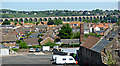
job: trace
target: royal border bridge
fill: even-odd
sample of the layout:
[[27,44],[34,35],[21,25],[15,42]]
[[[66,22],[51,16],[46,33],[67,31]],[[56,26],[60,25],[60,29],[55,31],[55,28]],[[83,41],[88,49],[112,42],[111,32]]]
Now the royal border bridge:
[[100,20],[104,20],[106,16],[62,16],[58,17],[32,17],[18,18],[0,18],[0,22],[6,21],[10,21],[8,20],[13,21],[20,22],[18,21],[22,22],[27,21],[31,21],[35,22],[42,21],[54,20],[55,18],[55,20],[59,19],[65,22],[66,21],[82,21],[87,19],[88,20],[92,20],[98,18]]

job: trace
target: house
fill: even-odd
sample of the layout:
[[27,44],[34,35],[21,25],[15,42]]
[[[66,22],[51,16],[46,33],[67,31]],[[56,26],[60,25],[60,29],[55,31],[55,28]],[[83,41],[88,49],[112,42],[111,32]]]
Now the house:
[[31,27],[33,30],[40,31],[47,31],[48,30],[48,26],[46,25],[35,25]]
[[73,34],[74,33],[76,33],[80,32],[80,29],[72,29]]
[[50,37],[45,37],[47,38],[43,39],[44,40],[39,43],[42,45],[43,45],[48,42],[51,41],[49,42],[54,42],[54,39]]
[[38,38],[38,35],[41,33],[32,33],[29,38]]
[[2,37],[2,41],[0,43],[5,46],[12,48],[16,46],[16,39],[17,41],[16,35],[4,35],[3,33]]
[[71,28],[77,29],[76,28],[78,25],[79,27],[81,22],[77,21],[73,21],[69,23]]
[[92,27],[94,30],[94,32],[107,29],[114,23],[99,23],[97,24],[91,23],[91,33],[92,31]]
[[[86,48],[91,48],[101,39],[97,37],[95,37],[90,35],[84,42],[84,43],[80,45]],[[93,41],[93,39],[94,39],[94,40]]]
[[92,27],[94,28],[94,32],[99,31],[100,31],[100,28],[98,26],[94,26],[96,27]]
[[80,40],[79,42],[79,39],[61,39],[60,41],[61,43],[70,44],[79,44]]
[[90,50],[90,48],[91,48],[98,42],[100,38],[91,36],[90,36],[85,40],[87,41],[84,41],[83,45],[82,43],[79,49],[79,50],[78,54],[79,52],[78,56],[79,54],[79,59],[82,59],[80,60],[79,61],[80,66],[81,65],[86,64],[84,65],[92,64],[96,65],[94,64],[101,64],[102,62],[100,54],[94,51]]
[[33,26],[35,24],[31,23],[24,23],[24,26],[29,27]]
[[90,32],[90,28],[89,23],[84,22],[84,34],[89,34]]
[[94,65],[97,66],[95,65],[99,66],[97,65],[101,66],[105,65],[104,66],[106,65],[102,62],[101,54],[101,50],[102,52],[104,48],[108,43],[109,45],[109,41],[105,39],[104,38],[100,40],[100,38],[91,36],[89,36],[83,44],[82,43],[78,52],[79,58],[80,59],[82,60],[79,60],[79,64],[81,65],[85,64],[83,65],[88,65],[92,66]]
[[26,38],[22,40],[26,42],[28,46],[39,45],[38,40],[38,38]]
[[41,38],[44,40],[40,42],[41,44],[42,45],[43,45],[49,41],[52,42],[54,42],[55,38],[60,38],[58,36],[54,35],[52,31],[47,31]]

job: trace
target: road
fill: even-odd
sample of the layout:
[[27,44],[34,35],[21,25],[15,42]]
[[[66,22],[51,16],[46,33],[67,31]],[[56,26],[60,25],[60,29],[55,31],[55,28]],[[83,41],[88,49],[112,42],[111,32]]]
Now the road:
[[2,57],[2,63],[5,64],[52,64],[52,62],[50,61],[52,57],[51,55],[39,55],[27,54],[29,55],[19,56],[12,56]]
[[[24,55],[20,56],[6,56],[2,57],[2,66],[67,66],[65,65],[58,65],[52,64],[52,61],[50,61],[52,57],[52,55],[41,55],[27,54],[29,55],[26,55],[22,56]],[[79,66],[77,65],[66,65],[69,66]]]

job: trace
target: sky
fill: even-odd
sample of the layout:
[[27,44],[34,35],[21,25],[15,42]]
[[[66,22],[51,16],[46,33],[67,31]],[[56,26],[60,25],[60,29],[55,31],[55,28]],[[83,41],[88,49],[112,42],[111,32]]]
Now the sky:
[[118,9],[118,1],[120,0],[1,0],[1,3],[0,3],[2,7],[0,7],[0,9],[8,9],[15,10],[24,11],[22,10],[27,11],[37,11],[52,10],[57,10],[55,9],[62,10],[89,10],[98,9],[107,10],[111,10]]
[[0,0],[3,2],[116,2],[120,1],[120,0]]

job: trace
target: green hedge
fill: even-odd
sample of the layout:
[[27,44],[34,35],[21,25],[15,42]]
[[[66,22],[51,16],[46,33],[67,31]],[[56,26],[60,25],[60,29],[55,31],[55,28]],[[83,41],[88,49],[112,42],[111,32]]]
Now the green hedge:
[[17,51],[20,49],[13,48],[10,50]]
[[39,48],[43,47],[38,45],[34,45],[32,46],[28,46],[28,48]]
[[72,45],[65,44],[61,44],[60,47],[79,47],[81,45],[79,44],[70,44]]

